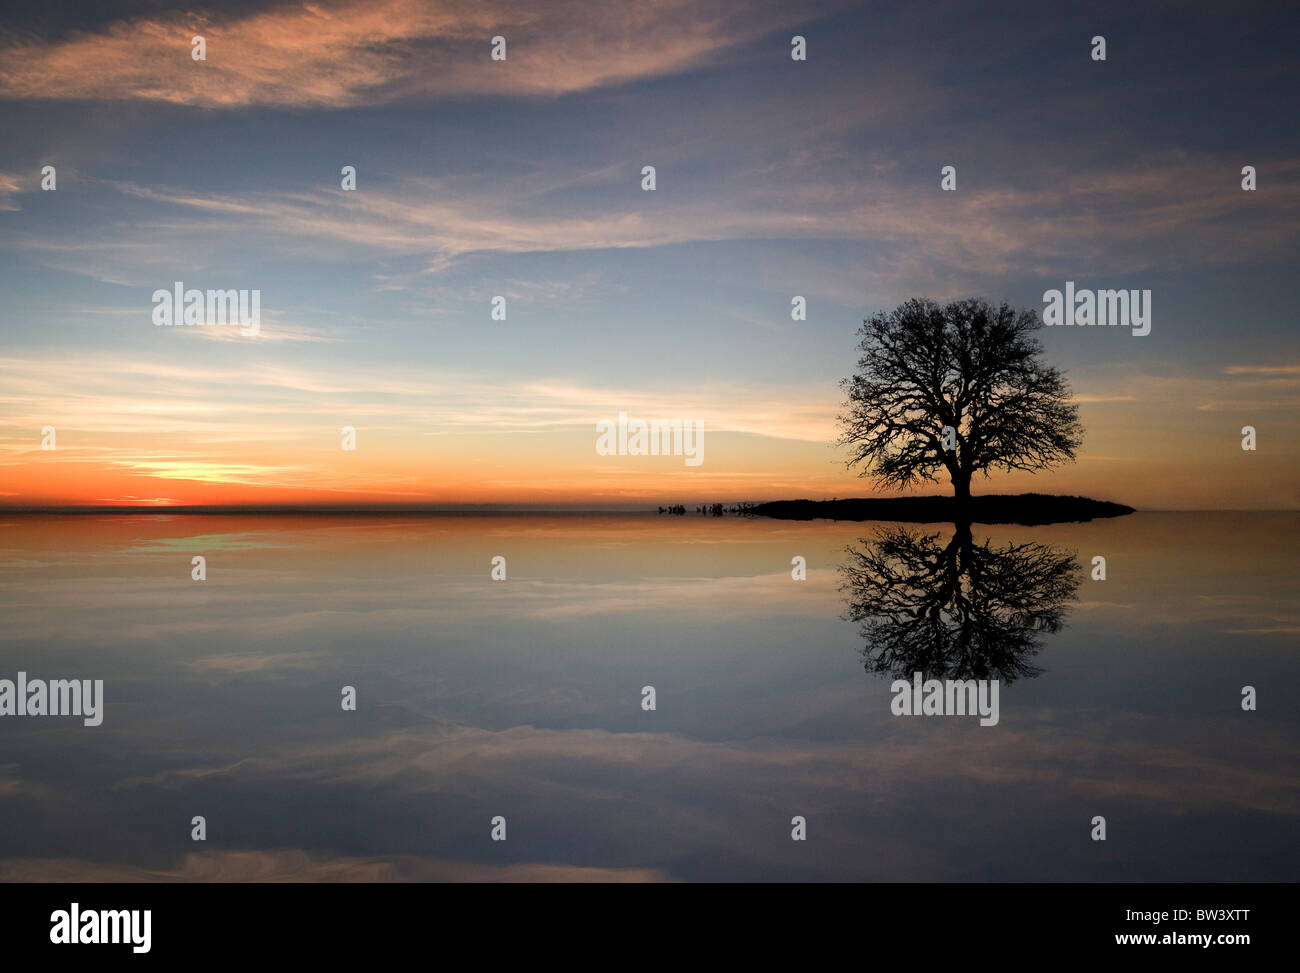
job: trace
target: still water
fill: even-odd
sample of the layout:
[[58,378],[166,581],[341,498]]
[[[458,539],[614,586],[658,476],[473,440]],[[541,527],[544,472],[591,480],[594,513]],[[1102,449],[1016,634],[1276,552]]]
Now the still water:
[[[0,516],[0,679],[103,679],[102,724],[65,716],[0,715],[0,880],[919,880],[1294,881],[1300,873],[1300,608],[1300,517],[1283,513],[1141,513],[1111,521],[1038,527],[869,524],[649,515],[369,516]],[[983,726],[978,716],[894,716],[891,683],[916,671],[935,678],[999,680],[999,721]],[[193,556],[206,557],[206,581],[191,580]],[[1242,710],[1244,686],[1256,688],[1257,710]],[[793,817],[805,819],[806,841],[791,840]],[[192,840],[195,816],[206,819],[206,841]],[[506,580],[491,579],[495,556],[505,557]],[[356,689],[356,711],[341,706],[345,686]],[[806,560],[806,581],[792,578],[793,558]],[[1106,579],[1093,581],[1095,556],[1106,558]],[[1092,840],[1097,816],[1106,818],[1106,841]],[[643,709],[643,687],[654,687],[654,710]],[[499,816],[507,839],[491,840]]]

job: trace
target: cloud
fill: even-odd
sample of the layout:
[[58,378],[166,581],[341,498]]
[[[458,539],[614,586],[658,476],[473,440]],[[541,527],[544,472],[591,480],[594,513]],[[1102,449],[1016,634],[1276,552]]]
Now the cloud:
[[[549,169],[506,174],[485,182],[480,176],[400,176],[369,184],[364,192],[204,192],[116,180],[98,185],[155,208],[131,210],[90,233],[42,229],[12,232],[7,243],[38,262],[112,281],[144,281],[208,265],[216,254],[239,258],[251,238],[281,254],[332,260],[411,261],[418,269],[397,273],[376,266],[377,290],[408,288],[472,255],[591,252],[739,241],[845,242],[873,248],[868,278],[941,296],[981,291],[996,277],[1076,278],[1083,267],[1091,274],[1135,274],[1259,262],[1300,242],[1300,160],[1266,160],[1272,177],[1267,223],[1260,223],[1249,194],[1219,186],[1226,161],[1207,155],[1191,160],[1182,152],[1151,156],[1131,172],[1063,168],[1037,188],[969,185],[957,193],[864,173],[793,172],[774,197],[770,178],[741,167],[717,191],[670,193],[646,207],[635,189],[639,165],[631,158],[591,171],[591,191],[558,205]],[[314,340],[286,326],[276,339]]]
[[1142,402],[1152,420],[1164,409],[1179,413],[1192,409],[1204,412],[1288,409],[1300,404],[1300,365],[1284,364],[1269,366],[1228,366],[1215,371],[1213,365],[1199,369],[1181,362],[1150,362],[1144,367],[1136,363],[1109,363],[1101,367],[1079,368],[1073,378],[1075,387],[1085,390],[1073,396],[1076,402],[1093,405],[1112,405],[1136,400]]
[[1253,366],[1235,365],[1226,368],[1225,373],[1229,375],[1253,375],[1271,377],[1286,380],[1300,380],[1300,364],[1292,365]]
[[[727,431],[824,443],[831,435],[838,393],[810,398],[806,390],[719,383],[704,388],[690,383],[677,390],[590,385],[565,380],[504,379],[461,371],[436,373],[422,367],[387,366],[381,373],[359,372],[349,361],[322,363],[313,367],[263,364],[247,367],[189,364],[173,365],[97,354],[69,359],[63,352],[35,357],[0,357],[0,432],[41,427],[54,414],[62,426],[104,435],[179,436],[192,440],[200,434],[209,447],[218,443],[238,448],[229,463],[231,473],[293,473],[293,464],[235,466],[234,455],[244,454],[250,442],[284,442],[329,434],[337,449],[335,420],[340,414],[355,418],[372,433],[377,428],[417,428],[425,434],[519,432],[580,428],[594,442],[596,421],[615,418],[621,409],[636,418],[701,420],[708,434]],[[203,479],[211,462],[170,457],[166,451],[135,451],[118,461],[141,468],[156,468],[161,475],[187,475],[186,467]],[[8,447],[0,437],[0,453],[24,454],[40,448],[17,438]],[[331,401],[323,406],[319,395],[329,394]]]
[[[754,0],[727,2],[689,0],[641,0],[635,3],[569,0],[523,5],[505,0],[483,0],[472,5],[446,0],[349,0],[331,3],[284,3],[233,19],[200,13],[175,13],[117,21],[103,30],[52,41],[18,38],[0,51],[0,96],[19,99],[136,100],[225,109],[256,105],[337,108],[384,103],[414,97],[451,97],[488,94],[550,97],[715,65],[729,51],[809,15],[817,6],[807,0],[777,5]],[[491,39],[498,34],[507,38],[507,60],[491,60]],[[190,40],[197,34],[205,37],[206,61],[193,61]]]
[[16,211],[21,208],[12,197],[25,190],[24,182],[18,174],[0,171],[0,211]]

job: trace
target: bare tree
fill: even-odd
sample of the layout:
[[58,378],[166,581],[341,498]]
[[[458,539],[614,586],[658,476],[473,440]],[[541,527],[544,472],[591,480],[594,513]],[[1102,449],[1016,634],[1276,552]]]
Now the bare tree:
[[838,444],[852,447],[848,467],[865,464],[859,475],[873,476],[886,485],[905,487],[947,470],[958,502],[969,502],[972,475],[996,469],[1036,471],[1073,459],[1083,434],[1063,374],[1039,360],[1043,350],[1033,334],[1042,325],[1035,311],[1016,311],[1004,303],[996,309],[978,298],[941,305],[919,297],[868,319],[859,331],[861,356],[855,374],[840,384],[847,395]]

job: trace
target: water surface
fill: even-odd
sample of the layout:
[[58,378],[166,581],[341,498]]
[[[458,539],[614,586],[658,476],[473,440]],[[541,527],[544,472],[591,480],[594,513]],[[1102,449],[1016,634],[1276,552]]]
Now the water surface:
[[[0,879],[468,879],[1293,881],[1299,872],[1300,623],[1295,513],[1142,513],[1113,520],[1043,527],[973,527],[966,573],[947,592],[971,607],[954,625],[938,604],[935,625],[898,634],[899,617],[860,618],[862,589],[841,569],[882,550],[892,525],[669,516],[0,516],[0,677],[104,679],[103,725],[56,717],[0,717]],[[1002,679],[997,726],[962,717],[894,717],[889,683],[919,658],[928,671]],[[1025,607],[1050,579],[1017,577],[1004,552],[1029,550],[1071,576]],[[928,557],[955,549],[952,525],[910,526],[900,543]],[[207,557],[207,581],[191,581],[191,556]],[[1242,712],[1241,688],[1257,687],[1259,710]],[[191,841],[192,816],[207,818],[207,842]],[[356,687],[358,711],[340,709],[341,687]],[[945,581],[907,578],[909,598]],[[808,841],[791,841],[792,816],[806,818]],[[493,817],[507,819],[507,841],[490,840]],[[1091,580],[1093,556],[1107,558],[1107,580]],[[1107,841],[1089,838],[1096,815],[1107,818]],[[506,557],[507,581],[490,579],[496,555]],[[806,558],[807,581],[791,579],[793,557]],[[642,687],[655,687],[657,710],[642,710]]]

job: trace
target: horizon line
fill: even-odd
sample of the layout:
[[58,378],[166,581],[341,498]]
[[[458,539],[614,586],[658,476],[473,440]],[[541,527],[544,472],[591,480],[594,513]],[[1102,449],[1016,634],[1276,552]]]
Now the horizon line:
[[[448,515],[561,514],[656,513],[662,504],[647,501],[643,503],[617,503],[604,505],[527,503],[523,504],[490,503],[383,505],[275,504],[190,504],[117,506],[76,504],[48,505],[0,505],[0,514],[33,515],[49,514],[56,515],[168,515],[275,515],[298,514],[343,516],[350,515]],[[1300,513],[1300,508],[1201,508],[1133,508],[1135,512],[1158,513]],[[841,500],[868,499],[905,499],[901,498],[837,498]]]

